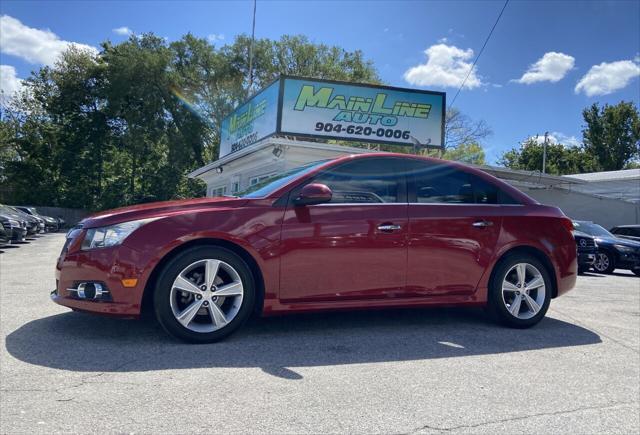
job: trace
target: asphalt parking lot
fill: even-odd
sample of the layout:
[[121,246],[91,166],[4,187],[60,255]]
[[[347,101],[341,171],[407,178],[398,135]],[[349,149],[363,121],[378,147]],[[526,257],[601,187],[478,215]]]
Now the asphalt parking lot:
[[124,321],[74,313],[49,301],[49,293],[54,285],[54,262],[64,241],[64,234],[50,234],[0,254],[0,325],[2,334],[0,420],[1,433],[102,432],[133,433],[260,433],[436,433],[440,432],[559,433],[637,433],[640,429],[640,279],[629,273],[581,276],[575,290],[553,302],[547,318],[531,330],[509,330],[489,323],[479,309],[400,310],[295,316],[255,320],[224,343],[197,346],[182,344],[169,338],[153,321]]

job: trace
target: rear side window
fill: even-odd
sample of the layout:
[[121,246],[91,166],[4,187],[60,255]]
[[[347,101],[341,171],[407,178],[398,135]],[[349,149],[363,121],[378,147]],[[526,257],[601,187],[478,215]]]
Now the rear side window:
[[[404,169],[403,163],[400,159],[386,158],[370,158],[355,160],[330,169],[315,177],[311,182],[325,184],[332,190],[333,195],[331,203],[395,203],[406,202],[406,183],[403,175]],[[296,194],[290,196],[294,198]]]
[[409,179],[414,183],[415,202],[420,203],[481,204],[519,204],[512,197],[493,184],[472,174],[444,165],[433,164],[426,162],[410,161]]

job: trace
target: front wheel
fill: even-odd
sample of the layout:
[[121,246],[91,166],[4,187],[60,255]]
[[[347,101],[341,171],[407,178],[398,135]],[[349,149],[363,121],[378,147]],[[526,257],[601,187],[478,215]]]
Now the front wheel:
[[167,264],[159,277],[154,295],[154,306],[157,319],[163,328],[171,335],[182,340],[194,343],[209,343],[221,340],[239,328],[251,314],[255,298],[255,285],[251,271],[242,258],[231,251],[218,247],[198,247],[180,253]]
[[596,272],[601,273],[611,274],[614,270],[615,266],[613,257],[607,252],[603,251],[596,254],[596,260],[594,263],[593,267]]
[[524,254],[515,254],[507,257],[498,264],[490,284],[488,305],[489,311],[497,321],[507,326],[518,328],[526,328],[537,324],[545,315],[550,304],[552,288],[552,284],[549,273],[544,265],[534,257]]

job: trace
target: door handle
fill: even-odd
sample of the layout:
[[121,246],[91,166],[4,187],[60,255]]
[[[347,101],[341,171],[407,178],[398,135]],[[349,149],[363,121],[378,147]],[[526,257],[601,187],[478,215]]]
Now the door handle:
[[482,221],[477,221],[472,224],[473,227],[479,228],[483,228],[488,227],[493,225],[493,222],[484,220],[480,220]]
[[391,232],[402,229],[400,225],[390,224],[382,224],[378,226],[377,229],[382,232]]

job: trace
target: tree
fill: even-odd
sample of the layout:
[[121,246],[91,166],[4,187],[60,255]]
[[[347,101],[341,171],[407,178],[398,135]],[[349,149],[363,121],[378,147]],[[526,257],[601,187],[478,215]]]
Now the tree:
[[464,144],[479,143],[491,135],[492,131],[484,120],[474,121],[466,115],[461,112],[456,108],[451,108],[447,109],[445,117],[445,149],[455,148]]
[[[590,156],[586,154],[582,148],[573,146],[566,146],[560,143],[549,143],[547,146],[546,173],[550,174],[559,175],[588,172],[593,171],[594,163]],[[542,172],[543,156],[544,145],[538,142],[535,138],[528,138],[520,147],[511,149],[503,154],[499,161],[500,165],[513,169]]]
[[454,148],[446,150],[443,156],[444,159],[458,161],[469,164],[481,165],[485,165],[485,154],[483,149],[478,143],[474,141],[475,142],[463,143]]
[[360,51],[348,52],[342,48],[310,43],[304,36],[284,36],[278,41],[263,39],[256,41],[254,87],[248,90],[248,58],[249,38],[242,34],[232,44],[217,48],[202,39],[189,34],[171,43],[152,34],[135,35],[120,44],[103,43],[98,54],[70,48],[53,67],[43,67],[24,81],[24,93],[3,108],[0,123],[1,202],[103,209],[154,199],[163,200],[204,194],[204,184],[198,180],[188,179],[185,174],[218,156],[219,126],[223,118],[252,91],[269,83],[281,74],[377,83],[379,78],[371,62],[364,59]]
[[613,106],[606,104],[601,108],[595,103],[583,111],[583,117],[586,124],[583,130],[583,138],[585,150],[594,159],[597,170],[604,171],[618,170],[622,169],[634,159],[640,157],[640,121],[638,110],[633,103],[623,101]]

